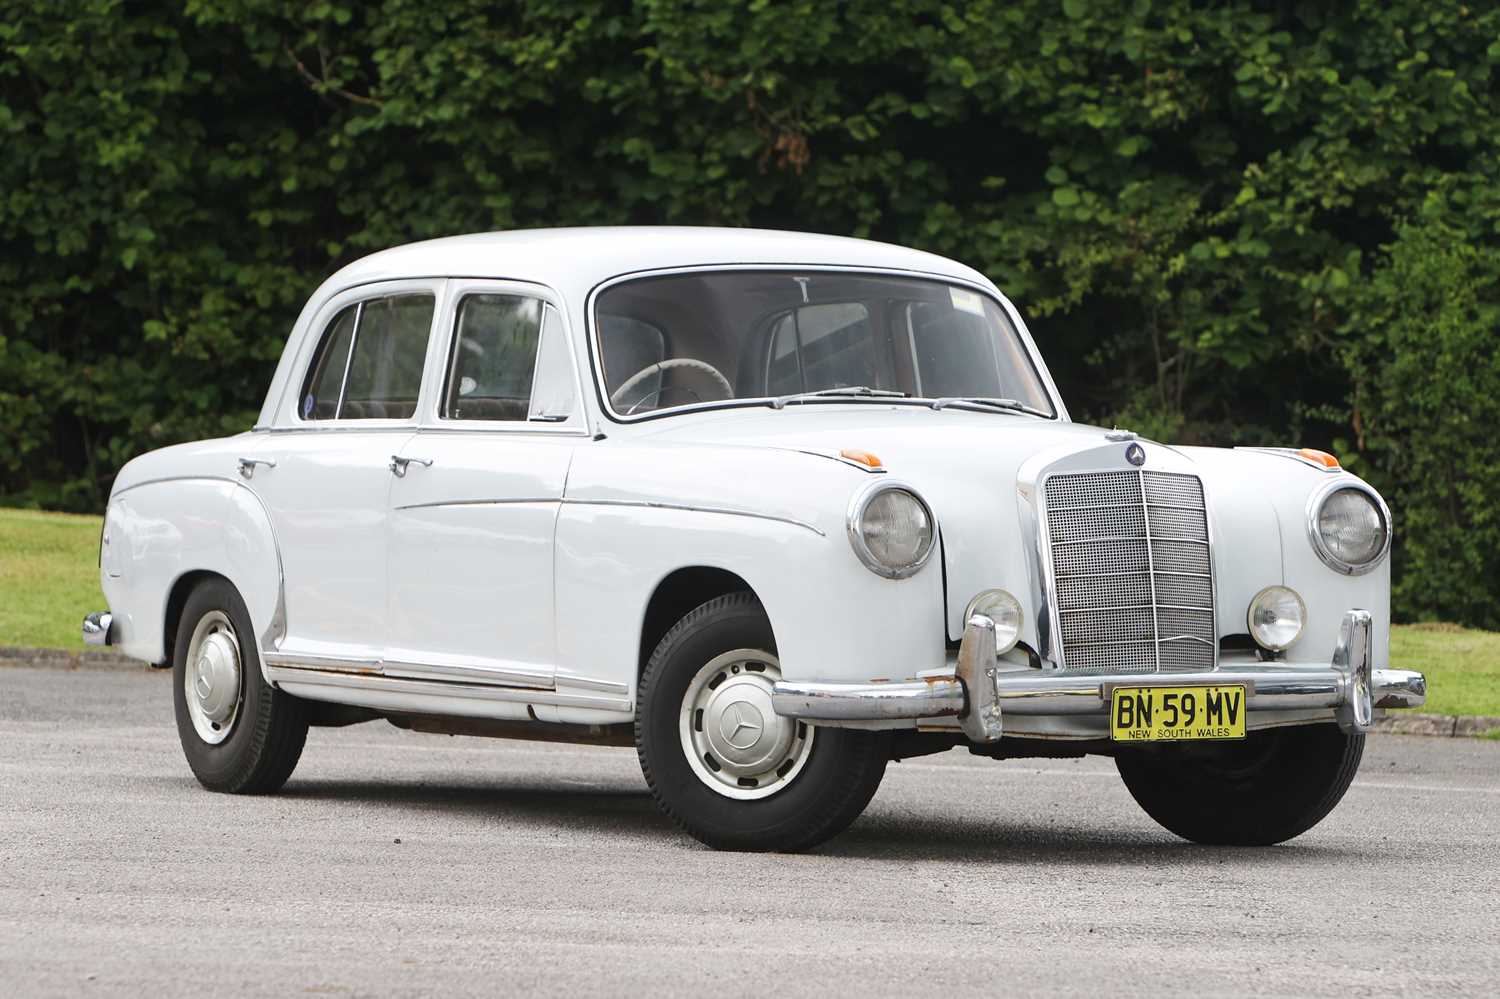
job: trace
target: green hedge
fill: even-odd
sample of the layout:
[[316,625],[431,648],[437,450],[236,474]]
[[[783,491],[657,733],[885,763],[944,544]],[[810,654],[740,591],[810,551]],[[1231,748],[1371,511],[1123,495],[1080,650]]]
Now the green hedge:
[[334,267],[381,246],[452,232],[563,224],[688,223],[771,226],[873,236],[958,257],[989,273],[1026,311],[1075,413],[1181,442],[1306,444],[1334,449],[1390,495],[1398,515],[1398,610],[1500,626],[1494,327],[1500,188],[1494,68],[1500,56],[1500,12],[1479,4],[1102,3],[720,2],[352,2],[40,0],[8,7],[0,33],[0,502],[97,511],[119,464],[146,448],[247,426],[301,300]]

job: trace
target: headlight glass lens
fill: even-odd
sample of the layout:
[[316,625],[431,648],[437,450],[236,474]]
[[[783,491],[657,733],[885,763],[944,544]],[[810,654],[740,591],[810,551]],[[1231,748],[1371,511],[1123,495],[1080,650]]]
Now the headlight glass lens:
[[995,623],[997,655],[1002,655],[1014,647],[1018,640],[1023,614],[1019,601],[1007,591],[1000,589],[981,591],[969,604],[964,617],[964,626],[976,614],[983,614]]
[[1317,527],[1319,535],[1328,552],[1336,559],[1351,566],[1365,566],[1381,555],[1385,547],[1386,529],[1382,513],[1371,497],[1360,489],[1344,488],[1335,491],[1324,500],[1318,514]]
[[1305,606],[1299,595],[1292,589],[1281,586],[1272,586],[1263,590],[1252,599],[1248,615],[1248,625],[1252,638],[1263,648],[1278,652],[1286,650],[1297,640],[1303,628],[1306,616]]
[[901,488],[890,488],[879,492],[866,502],[855,527],[864,550],[860,552],[872,569],[885,575],[900,576],[913,572],[923,564],[930,553],[934,540],[934,528],[928,508],[913,494]]

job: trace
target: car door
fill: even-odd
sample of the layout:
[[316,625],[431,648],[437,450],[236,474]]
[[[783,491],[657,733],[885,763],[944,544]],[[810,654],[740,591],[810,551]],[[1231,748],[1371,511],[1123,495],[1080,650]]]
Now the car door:
[[450,283],[440,367],[428,378],[433,398],[415,435],[403,446],[404,472],[393,481],[390,500],[387,674],[546,689],[553,686],[556,660],[553,555],[556,522],[573,449],[587,438],[576,362],[561,309],[551,291],[524,284],[455,280]]
[[412,281],[368,286],[334,297],[322,311],[313,328],[322,330],[304,362],[296,398],[284,426],[276,426],[248,459],[246,484],[260,497],[272,521],[281,556],[283,580],[284,637],[267,659],[280,664],[363,671],[373,670],[383,656],[387,638],[386,595],[388,515],[393,463],[415,431],[426,359],[443,281]]

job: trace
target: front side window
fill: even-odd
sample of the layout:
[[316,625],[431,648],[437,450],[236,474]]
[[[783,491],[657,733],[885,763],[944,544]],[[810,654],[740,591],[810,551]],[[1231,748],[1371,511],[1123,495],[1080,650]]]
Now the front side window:
[[470,294],[460,301],[440,412],[442,419],[511,422],[566,423],[577,413],[574,368],[556,311],[534,297],[502,294]]
[[842,272],[716,271],[637,279],[609,287],[598,295],[594,326],[605,396],[615,414],[629,416],[660,410],[851,389],[871,391],[841,398],[970,398],[1011,400],[1040,414],[1055,415],[1053,404],[1018,332],[996,301],[975,291],[935,279]]
[[426,294],[404,294],[372,299],[344,309],[328,324],[305,381],[299,411],[303,420],[410,419],[415,413],[435,304],[434,296]]

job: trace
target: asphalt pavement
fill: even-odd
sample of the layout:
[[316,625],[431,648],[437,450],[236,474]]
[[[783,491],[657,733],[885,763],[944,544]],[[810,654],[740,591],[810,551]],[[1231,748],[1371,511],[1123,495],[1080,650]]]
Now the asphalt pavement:
[[632,751],[405,733],[383,722],[313,731],[294,778],[277,796],[236,798],[201,790],[180,755],[166,674],[2,669],[0,689],[0,993],[11,996],[398,995],[512,994],[697,996],[904,995],[1493,995],[1500,991],[1500,741],[1372,736],[1357,781],[1334,814],[1299,840],[1269,849],[1209,849],[1178,841],[1138,811],[1107,760],[993,762],[958,752],[893,765],[867,814],[842,836],[807,856],[711,853],[675,830],[649,800]]

